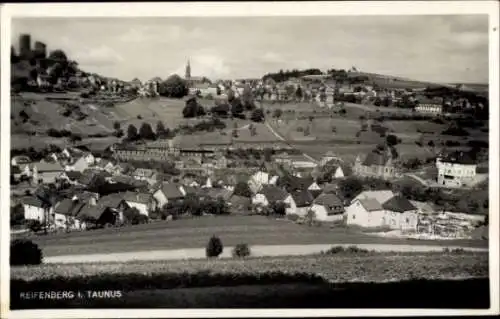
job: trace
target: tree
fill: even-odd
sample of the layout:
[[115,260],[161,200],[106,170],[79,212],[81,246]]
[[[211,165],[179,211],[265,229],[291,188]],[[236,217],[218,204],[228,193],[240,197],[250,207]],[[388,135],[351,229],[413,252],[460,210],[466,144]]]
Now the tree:
[[206,248],[206,256],[209,258],[215,258],[222,254],[223,250],[223,246],[222,242],[219,237],[218,237],[214,235],[209,239],[209,241]]
[[145,122],[145,123],[142,124],[139,130],[139,135],[142,139],[149,140],[155,140],[156,138],[156,134],[154,133],[150,124]]
[[344,198],[349,200],[353,198],[360,193],[363,189],[363,185],[360,180],[354,177],[349,177],[339,182],[339,187],[340,195]]
[[252,113],[251,118],[252,121],[256,122],[260,122],[264,121],[265,117],[263,110],[260,107],[259,109],[255,109]]
[[25,222],[24,215],[24,207],[21,205],[19,204],[11,208],[10,215],[10,222],[11,226],[20,225],[21,225]]
[[183,116],[186,118],[191,118],[205,115],[205,111],[203,107],[198,103],[195,97],[189,98],[186,102],[185,108],[183,110]]
[[64,51],[58,49],[51,52],[50,53],[48,57],[49,60],[51,60],[59,62],[64,62],[64,63],[68,62],[68,60],[67,56]]
[[231,108],[231,112],[234,117],[238,117],[239,114],[243,113],[244,109],[244,107],[242,103],[240,98],[233,98],[230,102]]
[[282,110],[278,108],[279,109],[275,109],[273,113],[273,117],[278,118],[280,118],[281,117],[283,112],[282,111]]
[[286,207],[284,203],[282,202],[276,202],[271,205],[271,210],[272,214],[279,216],[285,216],[286,214]]
[[121,125],[120,122],[116,121],[113,123],[113,126],[114,130],[118,131],[119,130],[121,129]]
[[264,158],[265,162],[271,162],[272,160],[273,150],[270,148],[264,148]]
[[127,139],[130,141],[136,141],[139,137],[138,131],[136,127],[132,124],[131,123],[128,127],[127,132]]
[[252,89],[251,88],[249,83],[245,84],[242,94],[242,101],[244,108],[248,110],[252,110],[256,107],[255,106],[253,99]]
[[10,247],[10,266],[33,265],[37,265],[41,264],[43,259],[43,255],[41,250],[38,245],[29,240],[18,239],[11,242]]
[[295,94],[297,98],[297,99],[302,100],[303,96],[303,92],[301,87],[299,85],[296,90]]
[[393,146],[397,145],[399,141],[397,137],[397,136],[391,134],[386,137],[386,142],[388,146]]
[[233,249],[232,253],[233,257],[238,258],[244,258],[250,256],[251,252],[251,251],[248,245],[246,244],[237,244]]
[[252,193],[248,184],[244,182],[240,182],[236,184],[233,194],[236,195],[250,198],[251,196],[252,198]]
[[175,98],[182,98],[188,94],[188,87],[186,81],[176,74],[169,77],[163,82],[159,85],[159,94],[163,96]]

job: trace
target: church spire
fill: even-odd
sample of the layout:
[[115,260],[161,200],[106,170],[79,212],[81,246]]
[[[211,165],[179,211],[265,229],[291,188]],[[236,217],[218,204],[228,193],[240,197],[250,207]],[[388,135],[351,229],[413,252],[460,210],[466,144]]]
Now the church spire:
[[191,72],[190,61],[188,58],[185,72],[185,77],[187,80],[191,78]]

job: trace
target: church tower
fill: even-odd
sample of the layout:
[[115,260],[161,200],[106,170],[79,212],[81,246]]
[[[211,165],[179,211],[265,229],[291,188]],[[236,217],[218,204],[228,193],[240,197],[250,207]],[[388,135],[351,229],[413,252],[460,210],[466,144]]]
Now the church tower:
[[191,78],[191,71],[190,62],[188,59],[185,71],[185,79],[188,80]]

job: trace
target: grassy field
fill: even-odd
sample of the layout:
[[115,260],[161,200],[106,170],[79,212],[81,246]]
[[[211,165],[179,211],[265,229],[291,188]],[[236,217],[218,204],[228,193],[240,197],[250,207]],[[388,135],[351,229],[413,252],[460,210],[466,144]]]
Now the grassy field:
[[[389,255],[385,254],[340,256],[329,256],[321,255],[301,257],[259,258],[220,260],[200,260],[196,261],[115,263],[86,265],[47,265],[11,268],[11,307],[17,309],[27,308],[70,307],[138,307],[142,306],[171,308],[182,307],[291,307],[295,308],[316,307],[328,308],[347,307],[425,307],[431,305],[452,308],[488,308],[488,254],[460,253],[447,254]],[[88,290],[119,290],[122,297],[101,299],[77,298],[55,301],[26,300],[18,297],[22,291],[49,291],[55,289],[84,294]],[[408,291],[425,288],[426,294],[415,298],[407,298]]]
[[205,246],[209,238],[214,234],[220,237],[225,246],[234,246],[240,243],[252,245],[336,244],[398,244],[468,246],[473,247],[487,247],[487,241],[451,240],[447,242],[415,240],[393,239],[370,236],[348,228],[331,228],[326,225],[318,227],[301,226],[285,220],[276,220],[261,216],[219,216],[217,217],[205,217],[147,224],[120,228],[106,229],[90,231],[33,236],[32,238],[43,250],[45,256],[52,256],[127,252],[153,250],[199,248]]

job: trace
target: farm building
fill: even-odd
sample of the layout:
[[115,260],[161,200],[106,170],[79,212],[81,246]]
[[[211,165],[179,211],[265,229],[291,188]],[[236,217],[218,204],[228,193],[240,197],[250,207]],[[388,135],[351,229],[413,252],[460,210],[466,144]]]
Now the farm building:
[[334,194],[328,193],[323,193],[317,197],[314,201],[310,209],[315,213],[315,219],[321,221],[331,222],[336,221],[342,221],[344,217],[344,207],[342,201],[339,197]]
[[365,191],[354,198],[350,205],[346,210],[347,220],[347,225],[356,225],[361,227],[372,228],[386,227],[390,229],[396,229],[405,232],[414,232],[417,230],[418,218],[417,208],[412,205],[407,199],[401,196],[392,194],[392,191]]
[[303,217],[306,216],[309,209],[313,202],[314,198],[310,192],[306,190],[299,190],[293,192],[288,195],[284,201],[286,205],[286,214],[289,215],[293,214],[298,215]]

